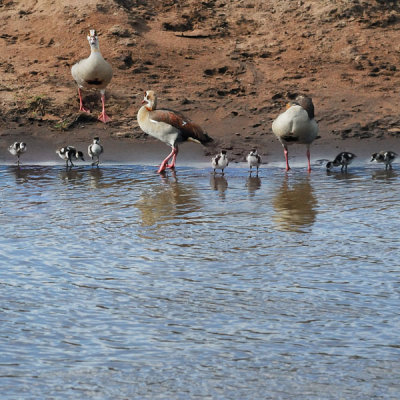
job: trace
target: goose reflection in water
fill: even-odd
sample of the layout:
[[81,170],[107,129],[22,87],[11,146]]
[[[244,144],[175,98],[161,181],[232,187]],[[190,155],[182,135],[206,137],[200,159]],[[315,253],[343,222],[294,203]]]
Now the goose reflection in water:
[[251,177],[253,176],[249,176],[246,181],[246,186],[248,190],[249,194],[249,197],[254,197],[256,191],[260,189],[261,187],[261,179],[257,176]]
[[212,189],[217,191],[219,192],[219,196],[223,199],[225,199],[225,193],[228,187],[228,182],[225,176],[219,176],[212,174],[210,177],[210,185]]
[[200,197],[194,187],[179,182],[174,172],[172,172],[172,178],[166,174],[162,176],[161,184],[151,185],[149,189],[144,191],[135,205],[141,214],[141,226],[153,226],[161,223],[163,228],[167,225],[171,224],[171,230],[173,229],[174,217],[183,215],[198,211],[201,209]]
[[273,219],[279,229],[285,231],[305,232],[304,228],[310,227],[315,221],[317,213],[316,209],[317,205],[317,201],[315,197],[308,177],[303,179],[294,181],[293,183],[289,182],[289,177],[285,176],[282,186],[278,190],[273,200],[273,205],[275,212]]

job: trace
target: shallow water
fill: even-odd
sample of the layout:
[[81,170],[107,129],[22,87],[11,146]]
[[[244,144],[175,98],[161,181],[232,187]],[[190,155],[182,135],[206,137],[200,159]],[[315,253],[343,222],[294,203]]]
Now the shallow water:
[[398,399],[400,392],[400,269],[399,254],[400,174],[379,168],[352,168],[348,174],[326,173],[322,167],[308,175],[302,167],[287,174],[280,168],[263,168],[259,178],[249,178],[245,168],[231,168],[224,177],[210,175],[209,168],[182,167],[162,178],[152,167],[124,166],[82,167],[70,171],[54,166],[0,166],[1,208],[0,269],[0,386],[3,399],[53,398],[68,399],[190,399]]

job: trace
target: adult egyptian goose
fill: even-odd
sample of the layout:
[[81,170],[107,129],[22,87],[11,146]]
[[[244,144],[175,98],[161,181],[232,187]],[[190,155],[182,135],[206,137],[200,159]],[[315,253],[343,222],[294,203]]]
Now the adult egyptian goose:
[[[145,133],[150,135],[171,146],[172,150],[168,156],[163,160],[158,170],[158,173],[164,172],[168,168],[175,168],[176,159],[179,150],[178,145],[183,142],[188,141],[193,141],[205,145],[214,140],[205,133],[200,126],[192,122],[181,114],[177,112],[165,109],[157,109],[157,96],[153,90],[146,91],[142,102],[143,106],[139,110],[137,116],[138,123],[140,127]],[[172,158],[171,164],[167,163]]]
[[289,104],[287,110],[275,119],[272,125],[272,130],[283,146],[286,163],[286,171],[290,170],[288,159],[288,145],[295,143],[305,144],[307,147],[308,171],[311,172],[310,157],[310,144],[317,138],[318,132],[318,125],[314,118],[314,106],[311,98],[304,96],[298,96],[295,101]]
[[67,146],[61,148],[57,150],[56,151],[60,158],[64,159],[66,161],[66,165],[67,169],[69,165],[69,162],[71,167],[74,166],[72,159],[76,160],[80,159],[85,162],[82,151],[77,151],[75,147],[71,146]]
[[256,149],[252,149],[248,155],[246,159],[250,169],[250,175],[252,172],[252,167],[256,167],[257,171],[257,177],[258,175],[259,166],[261,165],[261,158]]
[[97,165],[98,167],[99,163],[99,158],[101,153],[102,155],[103,151],[103,147],[99,142],[99,137],[94,137],[93,140],[92,145],[91,143],[88,147],[88,155],[91,157],[92,161],[95,157],[96,159],[96,161],[92,162],[92,166]]
[[104,59],[99,48],[99,41],[95,30],[90,30],[90,33],[87,37],[91,49],[91,53],[89,57],[81,60],[72,66],[71,71],[72,75],[78,86],[78,91],[80,102],[80,111],[89,112],[91,111],[83,106],[81,89],[95,89],[100,90],[102,103],[102,112],[99,116],[99,120],[105,123],[111,120],[110,119],[105,112],[105,89],[110,82],[113,74],[111,65],[106,61]]
[[397,156],[397,154],[391,151],[380,151],[380,152],[372,154],[370,162],[371,161],[375,161],[379,163],[384,163],[385,165],[385,169],[392,169],[392,163],[395,159]]
[[329,161],[326,165],[326,168],[329,170],[334,167],[341,166],[341,172],[346,171],[347,173],[347,168],[353,161],[355,157],[356,159],[356,155],[350,152],[342,152],[337,155],[333,161]]
[[13,156],[17,156],[17,164],[19,167],[20,163],[20,155],[27,151],[27,147],[26,143],[22,142],[14,142],[13,144],[9,146],[8,150]]
[[216,173],[216,169],[221,169],[222,175],[224,174],[224,169],[229,165],[229,161],[227,156],[226,154],[226,150],[222,150],[219,154],[212,158],[212,166],[214,170],[214,174]]

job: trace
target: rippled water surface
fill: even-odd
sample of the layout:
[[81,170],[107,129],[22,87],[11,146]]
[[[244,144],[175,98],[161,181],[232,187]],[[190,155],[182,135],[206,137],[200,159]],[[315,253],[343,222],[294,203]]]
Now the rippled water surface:
[[353,168],[349,174],[327,173],[321,168],[308,175],[303,168],[286,173],[280,168],[263,168],[259,178],[249,178],[245,168],[231,168],[224,177],[211,175],[209,169],[182,167],[162,178],[152,167],[124,166],[83,167],[68,171],[60,167],[0,166],[1,207],[0,268],[0,387],[2,399],[217,399],[400,399],[400,201],[400,175],[380,168]]

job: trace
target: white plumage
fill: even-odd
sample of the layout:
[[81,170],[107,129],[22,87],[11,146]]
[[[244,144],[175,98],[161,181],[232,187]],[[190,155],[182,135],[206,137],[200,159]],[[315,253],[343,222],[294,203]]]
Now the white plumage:
[[251,150],[246,159],[250,169],[250,174],[252,171],[252,167],[256,167],[257,171],[257,176],[258,174],[259,167],[261,164],[261,158],[256,149],[252,149],[254,150]]
[[91,157],[92,161],[95,157],[97,159],[92,164],[92,166],[97,165],[98,167],[99,163],[99,158],[101,153],[102,155],[103,151],[103,147],[99,142],[99,137],[94,137],[93,140],[92,145],[91,143],[88,147],[88,155]]
[[8,150],[12,155],[17,157],[17,163],[19,166],[20,162],[20,158],[21,154],[25,153],[27,149],[26,143],[22,142],[14,142],[13,144],[9,146]]
[[105,112],[105,90],[112,78],[112,67],[103,57],[100,51],[98,38],[95,30],[90,30],[90,34],[87,36],[91,49],[91,53],[89,57],[81,60],[72,66],[71,73],[78,86],[78,91],[80,102],[80,111],[91,112],[83,106],[81,89],[96,89],[100,91],[102,103],[102,112],[99,116],[99,120],[105,123],[111,120],[110,119]]
[[229,161],[225,150],[222,150],[219,154],[212,158],[212,166],[214,170],[214,174],[216,171],[216,169],[221,169],[222,174],[224,174],[224,169],[229,165]]
[[310,160],[310,144],[317,138],[318,132],[318,125],[314,118],[314,107],[311,98],[303,96],[298,96],[295,102],[291,103],[286,111],[278,116],[274,121],[272,125],[273,132],[280,141],[284,148],[284,152],[286,161],[286,170],[290,169],[288,158],[288,151],[287,146],[294,143],[305,144],[307,148],[308,170],[311,171]]

